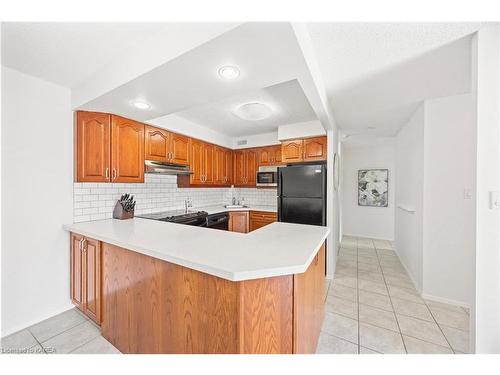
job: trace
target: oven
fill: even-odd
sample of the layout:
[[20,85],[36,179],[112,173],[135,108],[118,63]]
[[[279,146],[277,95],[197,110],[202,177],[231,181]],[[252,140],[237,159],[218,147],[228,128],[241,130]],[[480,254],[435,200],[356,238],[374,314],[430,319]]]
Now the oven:
[[257,172],[256,179],[256,187],[277,187],[278,178],[277,175],[277,168],[279,167],[273,166],[260,166]]
[[206,224],[207,228],[223,230],[228,230],[229,222],[229,216],[228,212],[224,212],[224,213],[213,214],[208,216],[206,220]]

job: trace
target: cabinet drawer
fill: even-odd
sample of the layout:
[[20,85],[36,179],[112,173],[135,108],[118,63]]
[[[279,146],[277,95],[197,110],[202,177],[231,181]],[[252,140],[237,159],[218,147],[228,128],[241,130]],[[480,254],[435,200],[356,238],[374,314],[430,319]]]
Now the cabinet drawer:
[[250,218],[260,219],[264,219],[276,221],[277,219],[277,213],[272,212],[260,211],[251,211],[250,214]]

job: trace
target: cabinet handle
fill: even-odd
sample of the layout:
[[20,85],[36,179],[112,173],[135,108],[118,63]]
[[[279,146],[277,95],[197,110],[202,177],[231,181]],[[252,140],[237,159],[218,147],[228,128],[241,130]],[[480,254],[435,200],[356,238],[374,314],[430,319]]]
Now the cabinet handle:
[[171,160],[174,159],[175,155],[175,153],[173,152],[171,152]]
[[86,247],[87,242],[88,242],[86,238],[83,238],[82,247],[83,245],[83,252],[86,253],[87,249],[87,245]]
[[106,180],[109,180],[109,168],[106,168],[105,171],[105,176]]
[[79,242],[79,250],[82,251],[83,251],[83,243],[84,239],[83,236]]
[[113,168],[112,178],[114,181],[117,177],[117,172],[115,168]]

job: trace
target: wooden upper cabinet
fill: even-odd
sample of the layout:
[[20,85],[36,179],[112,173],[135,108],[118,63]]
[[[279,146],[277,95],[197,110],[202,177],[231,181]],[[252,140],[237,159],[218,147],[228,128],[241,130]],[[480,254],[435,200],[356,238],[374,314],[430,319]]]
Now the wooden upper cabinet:
[[203,143],[203,163],[204,183],[209,185],[214,184],[214,165],[215,167],[214,158],[215,147],[213,144]]
[[278,164],[282,162],[282,149],[281,145],[277,145],[272,148],[273,152],[273,162],[274,164]]
[[224,151],[224,168],[225,184],[230,185],[233,183],[233,176],[232,178],[233,172],[232,166],[233,160],[233,154],[232,150],[226,149]]
[[260,148],[258,154],[259,155],[258,160],[258,166],[266,166],[279,164],[283,161],[281,156],[282,152],[281,150],[282,146],[280,144],[275,146],[268,146]]
[[282,142],[282,161],[286,163],[287,162],[299,162],[303,160],[303,140],[290,140]]
[[281,148],[282,154],[281,153],[282,162],[287,163],[314,161],[322,161],[327,159],[327,136],[318,137],[284,141]]
[[112,115],[112,128],[111,132],[112,136],[111,147],[111,165],[112,169],[111,178],[113,182],[126,182],[130,183],[137,182],[144,182],[144,137],[145,125],[136,121]]
[[259,156],[259,151],[256,149],[244,149],[240,150],[234,151],[233,164],[233,184],[237,186],[246,186],[250,187],[256,185],[256,173],[258,164]]
[[256,177],[258,157],[258,151],[254,149],[251,149],[246,151],[246,184],[244,185],[251,186],[256,186]]
[[304,161],[325,160],[327,159],[327,137],[317,137],[313,138],[308,138],[303,140],[303,149]]
[[263,166],[268,165],[272,165],[273,163],[273,157],[274,149],[271,147],[262,147],[259,151],[259,155],[258,164]]
[[192,138],[190,149],[190,163],[191,171],[194,173],[190,175],[190,183],[195,185],[203,183],[203,142]]
[[177,164],[189,165],[189,160],[190,138],[176,133],[171,133],[171,157],[170,162]]
[[145,127],[145,159],[150,160],[162,162],[166,162],[169,160],[171,139],[172,135],[168,131],[147,125]]
[[239,185],[237,186],[244,185],[245,183],[245,176],[246,178],[245,169],[245,164],[246,160],[245,156],[245,152],[241,150],[238,150],[234,152],[233,161],[233,181],[234,185]]
[[223,148],[215,146],[214,157],[214,184],[221,185],[225,184],[225,176],[226,178],[225,169],[225,151]]
[[110,156],[111,115],[103,113],[85,112],[79,111],[76,115],[76,182],[106,182],[110,181]]

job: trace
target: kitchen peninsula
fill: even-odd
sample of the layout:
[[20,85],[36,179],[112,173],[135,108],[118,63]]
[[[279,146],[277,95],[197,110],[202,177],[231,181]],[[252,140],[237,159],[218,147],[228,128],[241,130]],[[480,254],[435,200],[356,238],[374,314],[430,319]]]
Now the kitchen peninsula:
[[77,306],[101,326],[103,336],[124,353],[314,353],[323,319],[325,240],[330,230],[325,227],[276,222],[249,233],[230,232],[137,218],[126,220],[105,220],[64,225],[65,230],[71,232],[72,260],[72,271],[80,268],[82,262],[89,265],[87,272],[72,278],[72,299]]

